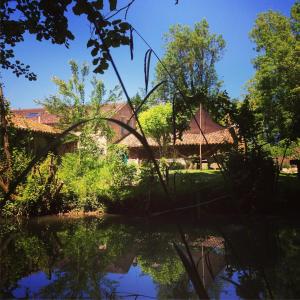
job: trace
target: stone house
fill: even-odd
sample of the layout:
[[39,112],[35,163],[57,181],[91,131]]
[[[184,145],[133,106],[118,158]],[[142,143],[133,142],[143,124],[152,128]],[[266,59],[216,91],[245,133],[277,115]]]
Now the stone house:
[[[189,129],[184,132],[181,139],[176,139],[175,150],[171,144],[169,148],[170,149],[168,157],[170,158],[174,156],[174,151],[176,156],[176,160],[185,164],[190,160],[199,158],[200,148],[201,146],[202,159],[205,161],[210,160],[213,154],[227,149],[229,145],[233,143],[232,137],[228,128],[222,126],[213,121],[207,112],[203,109],[201,109],[201,118],[200,115],[200,109],[199,109],[189,123]],[[119,141],[119,144],[127,146],[129,150],[129,158],[137,161],[147,159],[147,154],[139,140],[131,134],[129,134]],[[148,142],[157,158],[159,158],[159,149],[157,144],[152,138],[147,138]],[[198,121],[204,134],[205,138],[204,139],[195,120],[196,119]]]
[[[59,122],[59,117],[53,114],[49,113],[46,109],[42,108],[31,108],[27,109],[13,109],[12,112],[15,117],[18,117],[23,120],[28,120],[28,124],[36,123],[34,124],[39,124],[38,127],[48,126],[55,130],[59,130],[57,129]],[[100,109],[103,114],[107,117],[116,119],[128,124],[135,129],[136,123],[135,119],[136,118],[132,117],[133,113],[130,107],[127,103],[111,103],[109,104],[104,104]],[[111,142],[117,143],[120,140],[125,137],[128,133],[124,128],[112,122],[108,122],[108,123],[114,134],[113,138]],[[104,152],[106,151],[107,141],[105,137],[100,132],[93,135],[95,142],[99,147],[99,148],[103,148]],[[74,150],[78,145],[73,143],[72,147],[68,147]],[[80,132],[74,132],[74,135],[80,136]]]
[[[23,149],[28,153],[35,155],[45,148],[48,144],[54,141],[60,134],[61,130],[58,129],[45,124],[42,124],[26,118],[20,115],[12,114],[9,120],[9,127],[12,129],[10,139],[13,144]],[[57,153],[62,153],[67,152],[71,145],[66,144],[62,145],[57,149]]]

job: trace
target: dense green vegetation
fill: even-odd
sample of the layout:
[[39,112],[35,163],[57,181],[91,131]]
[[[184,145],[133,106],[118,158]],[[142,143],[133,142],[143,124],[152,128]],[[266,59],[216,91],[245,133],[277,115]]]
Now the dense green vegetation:
[[67,194],[71,198],[70,203],[74,209],[95,210],[103,208],[110,202],[121,202],[131,195],[133,186],[135,179],[137,170],[135,164],[128,164],[125,159],[127,155],[126,151],[121,147],[112,144],[108,149],[108,153],[104,156],[78,153],[71,153],[67,154],[63,157],[61,167],[58,173],[58,177],[64,182],[64,186],[62,192]]
[[255,25],[250,34],[251,39],[255,42],[258,55],[253,62],[256,70],[254,78],[250,83],[250,92],[251,104],[256,110],[257,116],[261,121],[267,139],[271,141],[287,139],[294,140],[299,137],[300,127],[300,122],[299,118],[300,108],[299,101],[300,93],[299,84],[300,70],[299,66],[300,62],[299,54],[300,44],[300,34],[299,30],[300,14],[300,4],[297,0],[291,10],[291,14],[290,18],[284,16],[279,13],[271,11],[260,14],[257,19]]
[[[166,36],[165,55],[156,67],[156,88],[143,98],[139,94],[128,100],[139,119],[139,133],[155,140],[160,147],[160,158],[156,162],[148,152],[150,159],[139,166],[128,163],[127,149],[111,144],[112,131],[103,119],[106,115],[99,111],[104,103],[117,103],[123,97],[118,86],[106,96],[104,83],[95,77],[89,79],[89,68],[85,63],[80,67],[76,62],[70,61],[72,76],[68,81],[52,78],[59,91],[39,103],[60,117],[60,128],[66,129],[74,124],[90,119],[76,128],[78,134],[70,137],[80,142],[77,151],[59,157],[52,153],[39,158],[34,167],[18,183],[17,189],[9,191],[15,179],[35,156],[26,146],[27,141],[19,141],[13,129],[8,127],[9,115],[9,106],[1,96],[1,146],[0,203],[1,212],[5,215],[37,215],[76,210],[106,210],[115,212],[140,213],[144,214],[188,206],[196,206],[200,203],[221,198],[219,211],[240,213],[259,212],[272,212],[277,205],[276,198],[278,194],[286,207],[295,193],[278,193],[284,183],[279,175],[285,157],[299,158],[299,84],[297,80],[299,76],[299,1],[295,2],[289,18],[273,11],[259,15],[249,37],[256,43],[258,55],[254,61],[256,72],[249,85],[249,92],[243,101],[236,101],[229,98],[217,75],[215,64],[221,59],[225,44],[223,37],[210,32],[207,21],[198,22],[193,29],[179,25],[172,26]],[[177,171],[169,173],[169,169],[175,169],[181,166],[164,158],[174,138],[180,139],[191,117],[200,104],[208,111],[214,120],[229,127],[234,143],[225,151],[212,155],[220,167],[220,173],[185,173]],[[95,61],[99,72],[107,68],[105,60],[110,59],[109,47],[128,43],[119,36],[120,40],[106,44],[105,36],[100,35],[101,44],[91,38],[88,46],[93,48],[92,55],[101,50],[101,55]],[[86,14],[94,25],[96,14],[90,13],[98,6],[84,1],[73,9],[75,14]],[[149,79],[149,62],[152,49],[145,57],[145,81],[147,94]],[[127,34],[127,24],[117,21],[114,34]],[[106,138],[106,145],[101,148],[96,143],[97,134]],[[22,40],[24,32],[30,29],[31,24],[24,24],[23,31],[16,35]],[[64,43],[72,36],[66,31],[60,43]],[[86,93],[88,81],[92,84],[92,91],[90,95]],[[57,36],[42,36],[38,39],[50,38],[57,42]],[[5,67],[15,68],[8,59]],[[21,72],[31,76],[27,68]],[[126,89],[120,80],[125,95]],[[109,21],[102,26],[110,26]],[[11,8],[16,11],[21,7]],[[226,201],[226,208],[221,204]],[[67,22],[63,26],[67,30]],[[10,13],[6,7],[5,13]],[[10,31],[6,28],[5,34]]]
[[168,145],[170,144],[171,140],[171,135],[173,131],[172,120],[173,116],[172,111],[172,107],[170,103],[162,104],[154,106],[145,111],[141,113],[139,117],[141,124],[146,136],[151,137],[159,146],[160,152],[160,156],[163,156],[167,154]]
[[[221,85],[215,67],[217,62],[221,59],[225,46],[225,41],[222,36],[210,32],[209,25],[205,19],[195,25],[191,30],[188,26],[176,25],[172,26],[169,31],[165,36],[165,47],[166,51],[162,60],[162,64],[158,64],[156,68],[156,81],[159,82],[164,80],[167,82],[158,90],[158,100],[171,102],[175,94],[178,94],[178,87],[181,93],[177,95],[177,99],[176,103],[179,111],[184,114],[185,103],[182,94],[189,100],[188,106],[192,107],[199,104],[206,98],[213,101],[219,93]],[[170,73],[172,78],[168,74]]]

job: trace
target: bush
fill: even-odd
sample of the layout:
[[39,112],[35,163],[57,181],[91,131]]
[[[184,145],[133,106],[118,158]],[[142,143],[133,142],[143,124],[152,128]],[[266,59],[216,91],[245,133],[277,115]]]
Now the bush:
[[102,156],[86,153],[82,156],[79,152],[66,154],[62,159],[62,164],[59,173],[59,177],[64,183],[63,191],[72,200],[72,204],[70,203],[72,209],[95,210],[103,207],[103,203],[108,203],[114,201],[121,201],[130,195],[132,186],[136,175],[136,166],[127,163],[127,153],[125,149],[117,145],[113,145],[108,148],[108,152],[106,156]]
[[264,208],[269,204],[268,202],[272,197],[274,191],[276,174],[276,168],[272,159],[265,151],[254,149],[246,153],[235,151],[230,152],[226,160],[225,161],[226,173],[234,198],[237,202],[239,207],[246,209],[251,209]]
[[175,162],[171,162],[169,168],[169,170],[182,170],[186,168],[186,166],[184,164],[177,161],[173,161]]
[[[16,193],[16,200],[7,202],[3,209],[3,214],[7,216],[26,215],[43,215],[57,212],[61,209],[62,203],[59,198],[59,194],[62,184],[56,177],[57,165],[57,159],[53,154],[49,154],[45,160],[39,164],[36,165],[29,174],[24,182],[18,186]],[[22,172],[29,163],[30,157],[20,150],[13,150],[13,167],[14,179],[18,173]]]

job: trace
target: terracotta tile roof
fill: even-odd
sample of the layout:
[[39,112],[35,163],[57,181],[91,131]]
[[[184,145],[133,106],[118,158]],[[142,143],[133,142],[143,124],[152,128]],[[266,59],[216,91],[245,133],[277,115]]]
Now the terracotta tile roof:
[[[225,129],[220,130],[213,132],[212,132],[205,134],[205,136],[209,144],[214,144],[233,143],[233,140],[229,131],[230,130],[225,128]],[[185,132],[187,133],[183,133],[182,140],[177,139],[179,140],[176,141],[176,145],[199,145],[200,143],[204,144],[206,143],[203,137],[203,136],[198,133],[192,133],[189,131]],[[138,139],[134,136],[131,133],[118,143],[124,145],[125,145],[130,148],[135,148],[142,147],[142,145]],[[159,145],[151,138],[146,139],[148,140],[149,145],[154,147]]]
[[48,112],[43,108],[31,108],[27,109],[13,109],[12,112],[14,115],[18,115],[27,119],[29,119],[42,124],[52,125],[56,125],[59,121],[59,119],[57,115],[51,114]]
[[[208,112],[205,111],[205,109],[201,109],[201,126],[202,130],[205,134],[221,130],[225,128],[212,120],[213,119],[209,116]],[[194,118],[192,118],[189,124],[190,130],[189,128],[189,132],[198,134],[199,132],[199,128]],[[194,116],[200,125],[200,109],[198,109]]]
[[27,118],[23,117],[19,115],[12,114],[11,119],[11,125],[16,128],[27,131],[31,131],[48,134],[55,135],[61,133],[61,130],[52,127],[48,125],[39,123]]
[[[45,108],[30,108],[26,109],[13,109],[12,112],[13,114],[21,116],[27,119],[29,119],[42,124],[45,124],[53,126],[58,124],[59,122],[59,118],[57,115],[49,113]],[[102,105],[100,110],[105,113],[111,113],[110,116],[113,116],[120,111],[123,107],[127,105],[127,103],[122,102],[124,103],[111,103]]]
[[192,246],[195,247],[200,247],[202,246],[212,248],[224,248],[224,242],[225,242],[224,238],[215,236],[209,236],[204,239],[198,239],[191,243]]

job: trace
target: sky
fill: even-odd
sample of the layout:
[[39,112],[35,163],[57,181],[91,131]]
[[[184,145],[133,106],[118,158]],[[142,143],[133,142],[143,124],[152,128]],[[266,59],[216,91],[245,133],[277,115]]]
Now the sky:
[[[258,14],[272,9],[288,16],[295,0],[179,0],[179,4],[175,6],[175,0],[136,0],[130,9],[127,19],[143,36],[161,58],[164,53],[164,45],[163,34],[167,32],[171,25],[178,24],[193,26],[204,18],[208,21],[212,33],[221,34],[227,43],[223,57],[216,67],[219,78],[223,81],[223,89],[227,90],[230,97],[242,99],[246,92],[245,86],[247,82],[255,74],[251,61],[256,56],[255,45],[249,40],[249,33],[253,27]],[[34,101],[43,99],[58,92],[51,78],[55,76],[68,81],[71,74],[68,61],[74,59],[79,63],[88,62],[92,67],[92,57],[86,43],[90,35],[90,29],[88,21],[83,17],[70,16],[70,28],[76,38],[70,42],[69,50],[61,45],[54,45],[47,41],[41,42],[36,41],[34,37],[29,35],[25,35],[25,41],[19,44],[15,48],[16,57],[26,64],[30,65],[32,71],[36,73],[38,77],[37,81],[31,82],[22,77],[17,78],[9,71],[0,69],[0,79],[4,84],[4,95],[10,101],[12,108],[28,108],[40,106]],[[130,96],[134,96],[139,89],[144,87],[144,55],[148,48],[139,37],[134,35],[134,60],[131,62],[129,48],[125,46],[117,49],[113,49],[112,53]],[[112,89],[118,82],[111,67],[102,75],[95,75],[103,81],[107,90]],[[154,70],[157,62],[154,57],[151,61],[151,79],[154,80]],[[128,1],[118,0],[120,6]],[[86,89],[90,91],[90,85]]]

